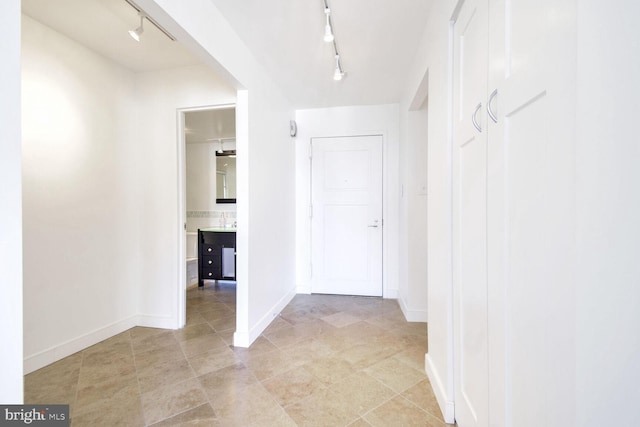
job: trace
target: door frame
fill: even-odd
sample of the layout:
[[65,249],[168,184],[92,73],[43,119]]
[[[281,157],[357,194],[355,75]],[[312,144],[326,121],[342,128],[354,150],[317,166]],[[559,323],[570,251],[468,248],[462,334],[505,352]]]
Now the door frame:
[[177,291],[176,306],[176,328],[183,328],[186,324],[186,233],[186,150],[185,127],[185,114],[191,112],[236,108],[238,103],[228,103],[203,106],[180,108],[176,110],[178,128],[177,143],[177,162],[178,174],[177,178],[178,192],[178,217],[177,232],[178,236],[177,271],[178,275],[176,293]]

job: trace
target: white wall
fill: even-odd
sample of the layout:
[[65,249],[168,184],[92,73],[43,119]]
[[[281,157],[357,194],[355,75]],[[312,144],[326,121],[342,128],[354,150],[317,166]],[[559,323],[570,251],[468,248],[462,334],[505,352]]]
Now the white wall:
[[0,340],[3,344],[0,349],[0,402],[7,404],[19,404],[23,402],[23,340],[22,241],[21,229],[22,225],[21,187],[20,106],[20,0],[9,0],[0,2],[0,53],[2,60],[0,72],[0,142],[0,198],[2,205],[0,212],[0,280],[2,284],[2,298],[0,298]]
[[186,207],[187,211],[214,211],[216,208],[216,186],[217,182],[216,175],[216,147],[213,143],[206,142],[202,143],[194,143],[186,144]]
[[[440,406],[448,423],[453,421],[453,375],[452,354],[453,350],[452,333],[452,260],[451,255],[452,231],[451,150],[449,125],[450,121],[449,87],[449,23],[455,4],[449,1],[434,1],[423,38],[419,42],[419,48],[406,87],[406,93],[400,108],[405,118],[401,132],[405,135],[406,155],[410,156],[421,144],[422,132],[413,130],[412,120],[422,121],[419,110],[412,112],[416,107],[415,103],[428,94],[427,107],[428,114],[427,133],[427,228],[427,240],[428,332],[429,353],[426,357],[426,368]],[[406,185],[416,182],[420,185],[424,180],[419,171],[417,176],[407,180]],[[419,188],[413,192],[421,192]]]
[[235,103],[236,92],[205,66],[194,66],[136,75],[31,19],[24,16],[23,61],[23,146],[24,178],[25,370],[29,372],[137,324],[159,327],[179,327],[178,277],[184,266],[178,263],[178,245],[185,235],[179,226],[178,197],[178,108]]
[[141,253],[138,304],[142,324],[159,327],[174,328],[181,326],[177,322],[181,308],[178,303],[179,290],[177,285],[183,274],[179,261],[179,246],[184,236],[183,226],[185,213],[179,205],[179,176],[180,148],[178,142],[178,110],[193,107],[232,104],[236,103],[236,91],[205,66],[191,66],[173,69],[138,73],[136,77],[137,115],[138,132],[135,145],[136,168],[128,168],[128,179],[136,185],[139,208],[135,215],[140,232],[139,249]]
[[577,411],[576,426],[637,425],[640,418],[640,332],[640,263],[638,259],[640,252],[640,168],[640,146],[637,135],[638,112],[640,108],[640,31],[637,24],[640,7],[635,1],[598,2],[579,0],[578,5],[578,77],[576,165],[577,173],[577,275],[576,280],[577,332],[576,341]]
[[400,209],[400,235],[399,302],[408,321],[428,322],[427,307],[427,274],[428,270],[427,259],[427,172],[428,112],[425,98],[424,105],[414,110],[400,109],[401,127],[403,133],[400,154],[401,204]]
[[308,214],[310,195],[310,173],[309,153],[311,137],[383,134],[383,212],[384,222],[383,239],[384,243],[383,264],[383,296],[387,298],[398,298],[398,264],[399,194],[398,163],[399,141],[399,114],[397,105],[379,105],[377,106],[356,106],[301,110],[296,111],[296,118],[298,133],[295,142],[296,164],[296,251],[298,255],[296,270],[296,276],[298,292],[307,293],[311,292],[310,256],[310,220]]
[[[288,123],[294,114],[288,102],[213,4],[207,0],[195,0],[187,3],[168,0],[139,0],[139,5],[221,75],[234,81],[238,90],[236,107],[237,147],[238,153],[247,153],[237,158],[237,219],[238,223],[237,240],[238,249],[237,264],[237,321],[234,341],[235,345],[249,346],[295,294],[295,178],[293,141],[288,135]],[[164,218],[163,228],[177,218]],[[167,250],[161,257],[172,257]]]
[[132,73],[28,17],[23,16],[22,61],[22,102],[24,283],[24,336],[25,370],[29,372],[134,325],[137,311],[136,272],[137,251],[130,249],[136,246],[135,223],[131,221],[134,210],[129,183],[124,175],[134,137],[133,123],[135,79]]

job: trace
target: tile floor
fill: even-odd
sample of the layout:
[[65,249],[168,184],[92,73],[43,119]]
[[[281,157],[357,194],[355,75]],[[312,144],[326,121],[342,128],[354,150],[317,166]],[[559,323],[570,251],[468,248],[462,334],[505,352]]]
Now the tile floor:
[[297,295],[248,350],[231,346],[235,322],[235,286],[222,283],[217,287],[212,282],[203,289],[188,289],[186,327],[176,331],[136,327],[25,376],[25,403],[70,403],[72,426],[168,426],[181,425],[216,426],[445,426],[423,367],[426,348],[426,323],[406,323],[396,301],[373,298],[315,295]]

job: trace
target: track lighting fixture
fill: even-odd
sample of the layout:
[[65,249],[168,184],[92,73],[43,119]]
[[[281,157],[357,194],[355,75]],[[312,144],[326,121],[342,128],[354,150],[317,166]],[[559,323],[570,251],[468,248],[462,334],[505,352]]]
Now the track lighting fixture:
[[140,41],[140,37],[141,35],[144,31],[143,23],[145,16],[144,14],[140,13],[139,14],[140,19],[140,23],[139,27],[134,30],[130,30],[129,33],[132,38],[137,41]]
[[336,66],[333,78],[337,81],[343,80],[342,79],[345,74],[342,70],[340,63],[340,59],[338,54],[335,55],[336,62]]
[[325,30],[324,41],[326,42],[330,42],[334,41],[334,37],[332,28],[330,20],[330,10],[327,6],[327,8],[325,8],[326,21]]
[[177,40],[169,32],[157,23],[154,19],[149,16],[136,4],[134,0],[123,0],[127,3],[137,12],[140,19],[140,26],[134,30],[128,31],[132,38],[137,41],[140,41],[141,36],[144,31],[143,25],[143,21],[146,20],[154,26],[160,31],[164,34],[172,41]]
[[324,11],[326,18],[324,41],[332,43],[336,63],[333,77],[335,81],[341,81],[346,74],[343,70],[341,65],[340,58],[334,33],[333,32],[333,28],[330,16],[331,12],[328,4],[328,0],[323,0],[324,7]]

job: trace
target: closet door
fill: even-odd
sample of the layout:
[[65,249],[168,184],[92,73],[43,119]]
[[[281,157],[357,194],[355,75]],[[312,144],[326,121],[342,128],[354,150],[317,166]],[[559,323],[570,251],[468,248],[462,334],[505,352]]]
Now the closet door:
[[574,387],[573,336],[575,312],[572,296],[573,234],[572,217],[575,211],[574,160],[573,156],[575,49],[575,13],[573,3],[554,0],[491,0],[489,12],[489,84],[487,96],[492,95],[489,109],[498,122],[488,119],[487,243],[489,316],[489,408],[491,426],[531,426],[572,425]]
[[454,220],[453,241],[454,259],[454,367],[455,389],[455,417],[459,426],[488,426],[487,273],[486,230],[487,152],[486,121],[484,107],[487,78],[487,0],[462,0],[457,7],[458,12],[453,25],[454,43],[453,79],[454,115],[453,180]]

